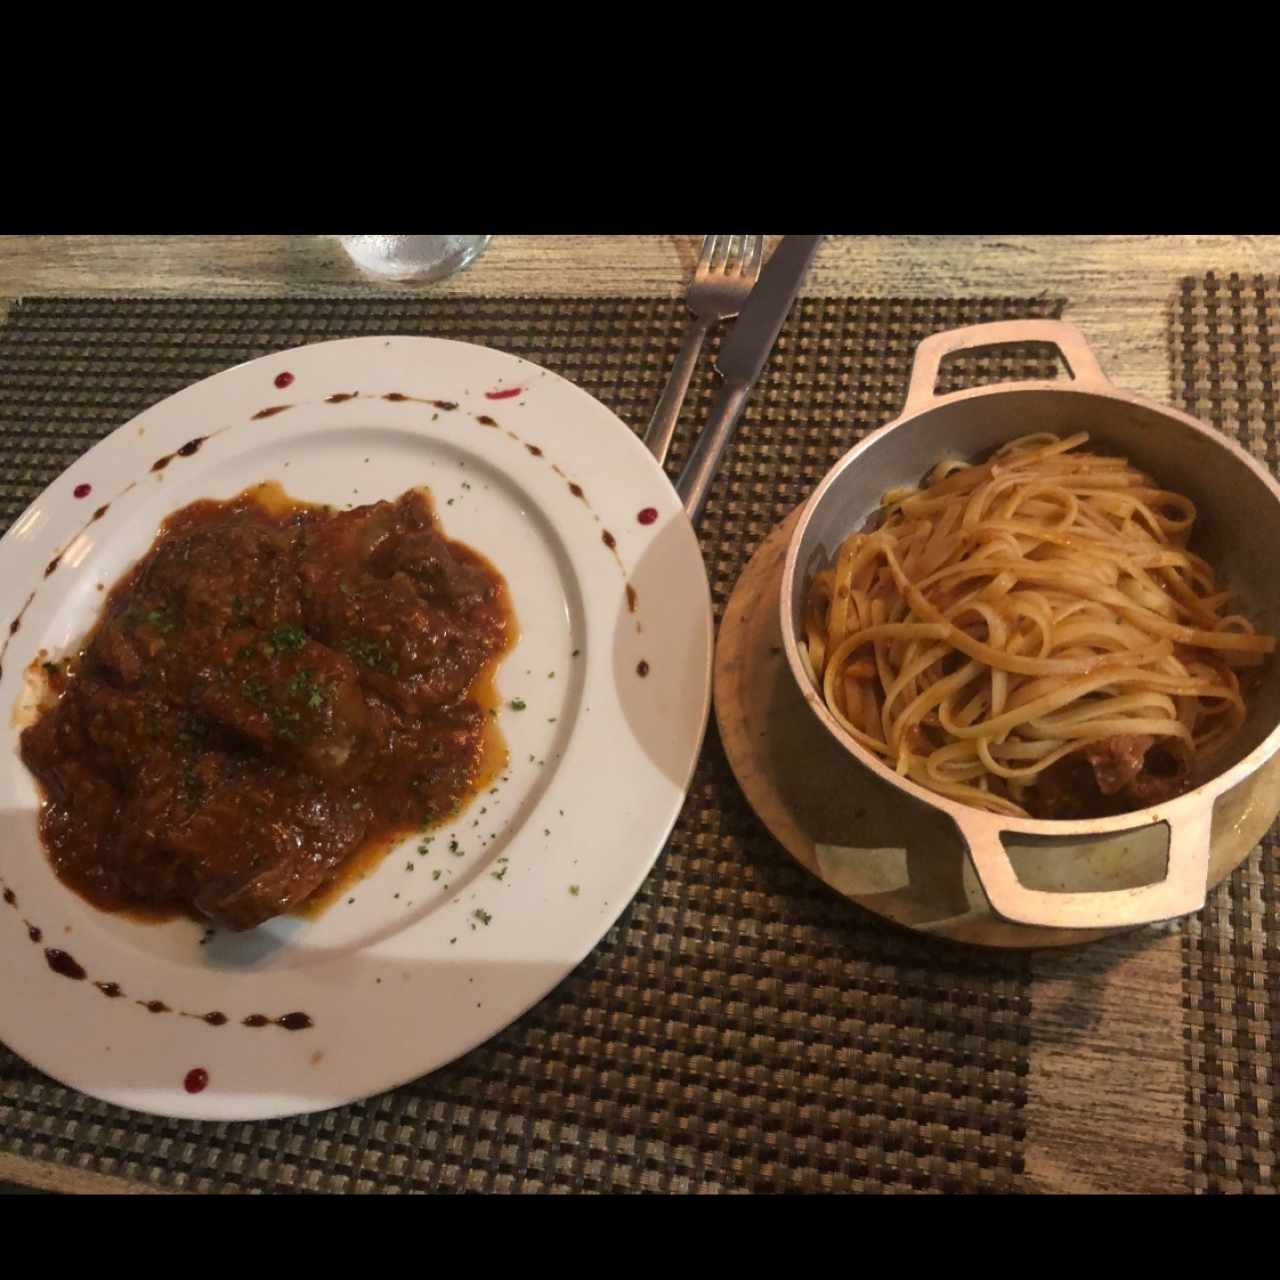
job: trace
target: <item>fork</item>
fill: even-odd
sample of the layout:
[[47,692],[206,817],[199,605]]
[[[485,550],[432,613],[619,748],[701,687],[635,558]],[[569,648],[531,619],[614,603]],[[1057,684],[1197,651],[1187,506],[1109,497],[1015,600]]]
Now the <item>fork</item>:
[[707,334],[713,324],[736,316],[760,274],[764,243],[764,236],[707,235],[704,239],[693,281],[685,299],[686,305],[695,318],[687,333],[665,388],[642,438],[661,466],[664,462],[674,435],[680,411]]

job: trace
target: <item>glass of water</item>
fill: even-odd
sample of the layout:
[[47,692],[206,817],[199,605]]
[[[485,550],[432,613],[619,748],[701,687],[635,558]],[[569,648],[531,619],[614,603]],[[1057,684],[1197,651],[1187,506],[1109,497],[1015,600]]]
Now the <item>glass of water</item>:
[[364,271],[385,280],[406,281],[432,281],[442,279],[466,267],[483,251],[493,237],[486,235],[344,235],[337,237],[352,260]]

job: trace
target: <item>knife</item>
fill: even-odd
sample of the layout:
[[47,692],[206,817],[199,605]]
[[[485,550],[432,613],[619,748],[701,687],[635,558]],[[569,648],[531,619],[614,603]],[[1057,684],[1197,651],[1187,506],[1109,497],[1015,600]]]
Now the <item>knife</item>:
[[705,425],[675,486],[691,522],[697,524],[703,511],[712,481],[730,441],[751,390],[766,363],[823,236],[785,236],[764,267],[737,320],[720,347],[716,368],[722,380]]

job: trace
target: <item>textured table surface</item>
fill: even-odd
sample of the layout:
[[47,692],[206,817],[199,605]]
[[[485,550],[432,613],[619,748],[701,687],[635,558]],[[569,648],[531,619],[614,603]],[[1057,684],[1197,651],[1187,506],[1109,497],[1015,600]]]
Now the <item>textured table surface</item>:
[[[1180,278],[1208,273],[1252,275],[1280,273],[1280,237],[1234,236],[855,236],[830,238],[820,251],[806,287],[806,293],[882,297],[1060,296],[1069,299],[1066,316],[1084,328],[1107,370],[1128,389],[1163,400],[1170,394],[1170,368],[1166,329]],[[283,297],[367,291],[370,286],[331,237],[84,236],[14,237],[0,237],[0,300],[50,293]],[[700,236],[498,236],[473,267],[440,285],[379,287],[389,294],[412,292],[465,295],[676,296],[682,292],[696,260]]]

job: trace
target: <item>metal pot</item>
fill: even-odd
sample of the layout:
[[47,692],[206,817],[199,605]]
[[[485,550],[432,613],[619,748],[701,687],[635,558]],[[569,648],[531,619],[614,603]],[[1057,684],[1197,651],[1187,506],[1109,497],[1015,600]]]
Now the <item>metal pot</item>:
[[[853,759],[913,801],[945,814],[957,826],[994,915],[1027,926],[1091,929],[1142,925],[1193,912],[1205,902],[1214,801],[1264,764],[1280,747],[1280,661],[1268,662],[1261,687],[1250,699],[1247,719],[1216,776],[1171,801],[1117,816],[1074,822],[1020,819],[993,814],[950,800],[902,777],[849,736],[829,712],[798,651],[807,587],[814,573],[830,564],[839,545],[881,505],[881,494],[895,486],[916,484],[942,457],[977,458],[1015,437],[1044,430],[1062,435],[1087,429],[1093,443],[1118,450],[1168,488],[1189,496],[1196,504],[1195,548],[1241,598],[1258,629],[1280,633],[1280,486],[1256,460],[1218,431],[1188,415],[1118,390],[1108,382],[1080,331],[1063,321],[1029,320],[978,325],[933,335],[918,346],[903,414],[850,449],[825,477],[803,508],[789,543],[781,585],[781,629],[792,674],[813,712]],[[1164,877],[1153,883],[1089,892],[1054,891],[1051,875],[1037,875],[1035,888],[1017,878],[1005,840],[1040,849],[1049,861],[1057,848],[1107,841],[1155,824],[1167,828],[1168,847]],[[1070,380],[1024,382],[981,387],[937,397],[934,388],[941,359],[953,353],[1028,341],[1055,344],[1069,368]]]

